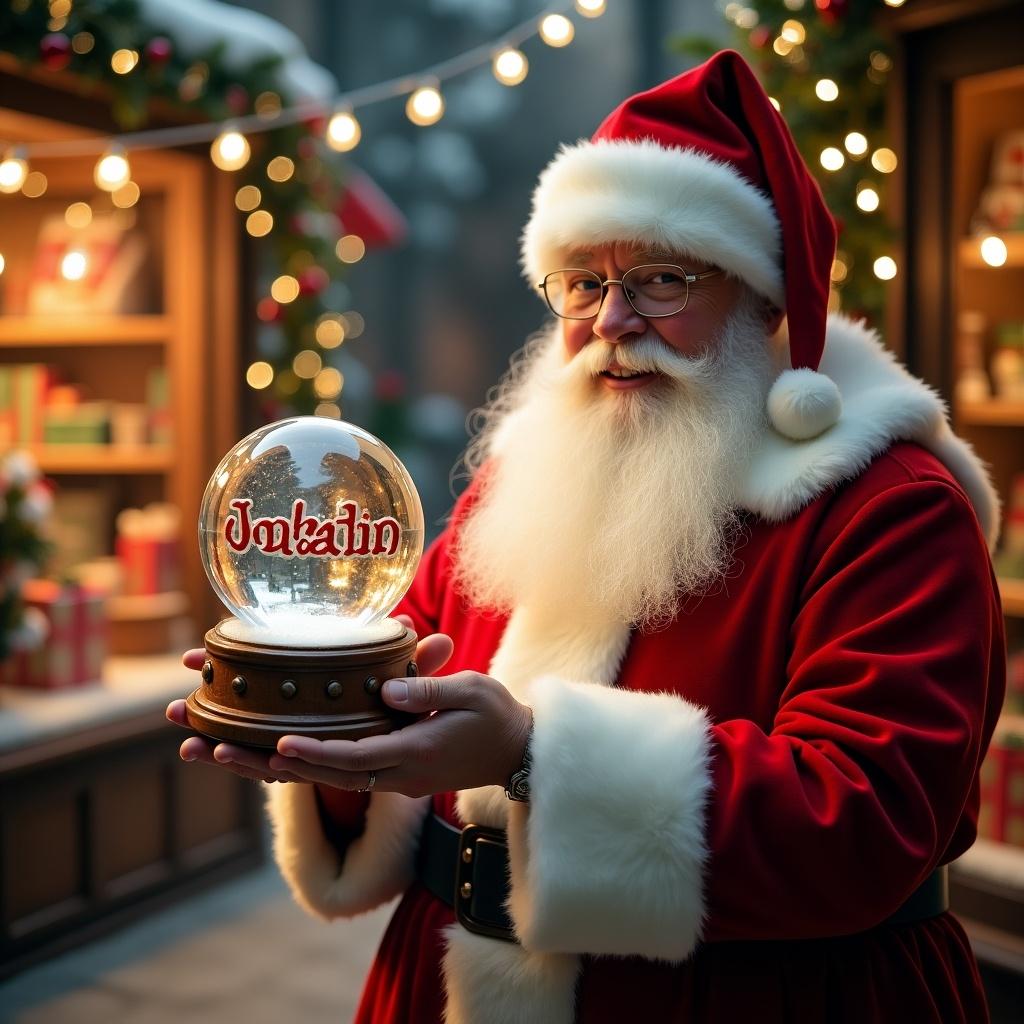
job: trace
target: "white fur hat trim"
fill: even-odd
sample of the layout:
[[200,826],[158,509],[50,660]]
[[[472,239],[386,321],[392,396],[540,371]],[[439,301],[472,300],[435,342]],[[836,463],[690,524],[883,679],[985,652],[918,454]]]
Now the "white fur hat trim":
[[807,368],[785,370],[769,390],[767,405],[770,421],[779,434],[796,441],[808,440],[825,432],[838,422],[842,413],[842,399],[838,388],[832,379],[823,374]]

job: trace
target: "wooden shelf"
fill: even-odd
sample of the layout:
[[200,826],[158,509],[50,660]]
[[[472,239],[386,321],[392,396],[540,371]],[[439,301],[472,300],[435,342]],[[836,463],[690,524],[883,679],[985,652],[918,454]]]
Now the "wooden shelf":
[[963,239],[959,243],[959,256],[961,264],[964,268],[995,270],[1016,267],[1024,267],[1024,232],[991,232],[1003,240],[1007,248],[1007,258],[1004,264],[999,267],[993,267],[982,259],[980,247],[981,236]]
[[973,425],[1012,426],[1024,426],[1024,401],[1014,401],[1002,399],[993,399],[987,402],[963,403],[956,406],[956,417],[960,422]]
[[42,472],[58,474],[99,474],[164,473],[172,468],[174,461],[173,449],[166,446],[80,445],[44,445],[29,447]]
[[1016,617],[1024,617],[1024,580],[1003,577],[998,580],[1004,614]]
[[135,345],[144,343],[165,344],[171,336],[171,326],[169,318],[163,315],[101,316],[77,316],[63,315],[35,316],[0,316],[0,347],[46,347],[100,345]]

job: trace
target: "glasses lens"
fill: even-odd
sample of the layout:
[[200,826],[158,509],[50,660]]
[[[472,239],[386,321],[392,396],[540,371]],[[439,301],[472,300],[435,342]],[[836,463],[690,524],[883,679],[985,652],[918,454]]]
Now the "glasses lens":
[[632,268],[623,275],[623,286],[634,308],[644,316],[666,316],[680,311],[686,306],[688,287],[685,271],[675,265],[647,265]]
[[602,289],[601,278],[593,272],[581,269],[565,269],[547,275],[544,280],[544,289],[547,300],[552,310],[559,316],[576,319],[584,319],[596,314],[601,304]]

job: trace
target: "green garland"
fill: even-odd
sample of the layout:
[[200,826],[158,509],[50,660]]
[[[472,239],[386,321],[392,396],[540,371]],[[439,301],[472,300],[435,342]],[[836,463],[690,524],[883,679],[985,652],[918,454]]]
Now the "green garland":
[[[145,127],[154,99],[181,111],[184,117],[218,122],[264,110],[279,96],[278,57],[257,60],[242,70],[227,71],[222,62],[223,44],[214,45],[201,54],[184,58],[171,33],[157,32],[144,23],[136,0],[75,0],[67,14],[53,20],[50,9],[64,9],[39,0],[12,0],[0,8],[0,49],[30,67],[73,73],[84,81],[96,82],[111,99],[112,116],[125,132]],[[275,269],[269,276],[295,275],[301,286],[297,299],[279,306],[265,297],[259,311],[280,334],[273,352],[261,354],[275,368],[274,382],[260,411],[269,420],[292,412],[311,413],[319,402],[311,379],[299,378],[292,371],[292,361],[301,350],[315,348],[314,326],[323,315],[338,312],[328,307],[325,294],[331,283],[344,277],[344,266],[333,250],[338,228],[333,219],[345,183],[342,163],[323,141],[324,124],[318,120],[274,128],[248,137],[253,152],[244,169],[232,173],[239,187],[250,183],[261,190],[260,208],[272,214],[275,226],[263,240],[266,263]],[[287,182],[272,182],[265,173],[268,160],[283,154],[295,161],[295,172]],[[116,74],[111,65],[111,56],[120,49],[136,50],[140,61],[128,74]]]
[[[885,220],[891,175],[874,169],[870,158],[880,148],[891,148],[885,124],[885,91],[891,67],[891,41],[877,23],[883,0],[758,0],[749,4],[733,3],[724,6],[725,16],[733,25],[734,44],[753,67],[770,96],[777,100],[803,157],[818,181],[839,228],[837,259],[843,264],[832,283],[845,312],[863,317],[876,326],[882,325],[889,284],[874,275],[874,260],[890,254],[896,233]],[[674,52],[704,59],[720,47],[716,41],[690,36],[671,41]],[[857,191],[866,186],[876,190],[880,200],[877,210],[868,213],[857,207]],[[841,150],[846,160],[840,169],[830,172],[821,167],[821,153],[829,146]],[[843,141],[849,132],[859,132],[869,140],[866,153],[856,156],[847,151]],[[826,77],[839,85],[838,98],[825,103],[816,95],[816,83]],[[788,21],[799,25],[804,39],[788,48],[786,40],[775,49]],[[790,36],[801,33],[790,25]]]

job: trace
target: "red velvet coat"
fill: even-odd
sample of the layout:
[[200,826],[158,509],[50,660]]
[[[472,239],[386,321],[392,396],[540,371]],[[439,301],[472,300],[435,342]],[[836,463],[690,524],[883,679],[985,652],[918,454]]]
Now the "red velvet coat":
[[[916,925],[879,925],[933,868],[962,854],[974,840],[978,802],[978,766],[1002,700],[1001,614],[982,537],[964,494],[935,458],[914,445],[898,445],[842,491],[824,495],[785,524],[750,521],[749,539],[738,553],[743,569],[722,591],[694,603],[667,630],[632,637],[620,674],[621,688],[671,692],[708,708],[713,724],[713,787],[708,820],[707,922],[693,958],[677,967],[629,956],[585,960],[578,990],[578,1020],[587,1024],[648,1020],[796,1022],[983,1021],[988,1017],[973,957],[959,923],[949,914]],[[368,981],[358,1019],[361,1024],[442,1020],[441,930],[453,914],[418,885],[411,886],[394,917]],[[468,610],[447,587],[449,531],[430,550],[403,607],[421,632],[444,631],[456,640],[451,670],[488,670],[505,623]],[[434,798],[435,810],[457,825],[453,794]]]

